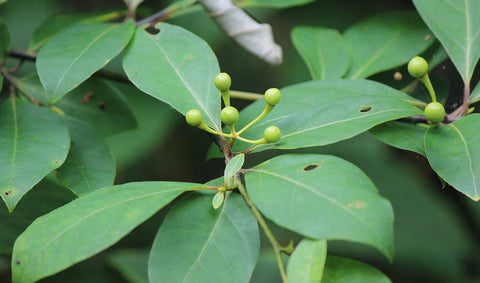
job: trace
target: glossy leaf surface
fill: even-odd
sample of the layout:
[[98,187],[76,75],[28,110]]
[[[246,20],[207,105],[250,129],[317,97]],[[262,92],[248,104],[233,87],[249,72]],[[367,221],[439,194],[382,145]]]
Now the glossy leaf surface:
[[370,132],[376,137],[383,142],[390,145],[398,148],[415,152],[425,156],[424,141],[425,133],[428,126],[423,127],[418,125],[403,122],[391,121],[393,122],[384,123],[377,126],[371,129]]
[[58,34],[47,43],[39,52],[36,63],[37,70],[41,81],[51,102],[55,102],[88,78],[95,72],[104,66],[119,53],[129,41],[134,30],[134,21],[128,21],[121,24],[109,24],[97,23],[77,25],[70,28]]
[[287,273],[290,283],[308,283],[321,282],[327,253],[327,244],[325,240],[317,240],[303,239],[295,248],[293,253],[290,256],[287,268]]
[[376,73],[396,67],[406,63],[413,57],[421,53],[425,50],[434,42],[434,38],[416,13],[410,12],[393,12],[374,16],[351,27],[344,34],[346,40],[350,43],[353,57],[352,64],[350,69],[346,76],[347,77],[356,79],[361,78],[366,78]]
[[[98,78],[91,78],[72,91],[56,103],[55,106],[61,109],[67,115],[83,121],[103,136],[107,136],[134,129],[137,125],[136,120],[125,97],[123,92],[116,83]],[[16,81],[15,85],[22,91],[30,95],[42,103],[49,104],[46,94],[37,76],[33,75],[22,78]]]
[[259,233],[257,223],[249,208],[238,193],[227,193],[223,206],[215,211],[211,206],[212,194],[193,193],[175,204],[160,227],[152,247],[149,263],[149,278],[151,282],[248,282],[253,271],[259,252]]
[[324,275],[321,283],[337,283],[341,282],[350,283],[363,283],[367,282],[372,283],[391,283],[390,279],[381,272],[375,268],[371,266],[355,260],[334,256],[328,256],[327,259],[324,271]]
[[283,155],[267,161],[249,170],[246,175],[246,185],[251,198],[264,215],[279,225],[311,238],[318,239],[339,239],[363,243],[375,247],[391,260],[393,255],[393,212],[389,201],[379,195],[374,185],[362,171],[352,164],[334,156],[308,154],[310,155]]
[[101,188],[113,185],[116,171],[115,161],[106,143],[101,136],[81,121],[73,118],[67,118],[66,122],[70,133],[71,141],[70,151],[64,164],[56,171],[56,175],[59,180],[74,193],[79,196],[87,194]]
[[82,23],[90,23],[101,22],[111,20],[119,17],[122,14],[119,12],[111,12],[109,13],[103,13],[85,14],[75,13],[55,14],[50,16],[39,26],[35,30],[29,43],[28,50],[37,50],[45,44],[57,34],[77,24]]
[[50,172],[62,165],[67,155],[70,143],[69,133],[63,121],[54,113],[46,108],[34,106],[27,102],[17,99],[9,99],[3,103],[0,109],[0,158],[0,195],[11,212],[25,193],[26,193],[37,183]]
[[13,282],[33,282],[58,272],[105,249],[115,243],[137,226],[143,222],[186,190],[199,186],[198,184],[170,182],[140,182],[115,186],[101,189],[77,199],[68,204],[57,209],[48,214],[36,219],[17,239],[13,251],[12,270]]
[[425,136],[425,145],[426,153],[429,163],[441,178],[458,190],[474,200],[480,200],[480,149],[478,146],[480,143],[480,136],[477,129],[480,122],[480,114],[471,114],[451,124],[440,126],[433,126],[428,129]]
[[[272,125],[278,126],[282,132],[282,139],[274,146],[281,149],[286,149],[325,145],[349,138],[367,130],[376,125],[392,120],[412,115],[422,115],[424,112],[406,101],[417,101],[417,100],[399,91],[378,83],[366,80],[333,80],[313,81],[294,85],[281,89],[282,99],[267,116],[243,134],[246,138],[255,139],[261,138],[266,127]],[[239,128],[248,122],[244,117],[252,117],[261,112],[264,106],[264,101],[258,101],[243,110],[240,116]],[[237,142],[235,151],[243,150],[246,145]]]
[[442,44],[462,77],[464,81],[470,81],[472,74],[480,56],[480,38],[479,34],[480,28],[480,17],[477,16],[480,12],[480,2],[476,0],[450,0],[446,1],[426,0],[413,0],[414,5],[425,22]]
[[178,111],[183,114],[192,109],[197,109],[201,111],[206,124],[220,130],[220,93],[215,87],[213,81],[216,75],[220,72],[217,60],[212,50],[203,40],[192,33],[180,27],[164,23],[155,26],[160,30],[158,34],[150,34],[141,27],[137,29],[131,43],[126,51],[123,62],[123,67],[130,80],[140,89],[148,94],[169,104]]
[[307,66],[313,79],[340,78],[346,73],[350,66],[351,62],[351,53],[349,44],[345,40],[343,36],[336,30],[316,27],[299,26],[294,28],[291,35],[293,44],[303,59]]

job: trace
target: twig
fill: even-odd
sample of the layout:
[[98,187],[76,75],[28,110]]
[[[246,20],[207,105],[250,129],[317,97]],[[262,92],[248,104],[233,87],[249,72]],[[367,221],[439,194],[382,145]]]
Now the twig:
[[16,49],[11,49],[9,53],[9,56],[12,57],[30,61],[36,61],[37,54],[31,53],[24,51]]
[[237,185],[239,191],[251,209],[251,210],[264,232],[271,244],[273,248],[277,261],[278,266],[281,274],[282,280],[284,283],[288,283],[288,279],[283,261],[280,254],[288,249],[291,250],[291,247],[284,248],[286,247],[281,246],[273,234],[265,220],[260,212],[249,196],[244,186],[238,173],[235,177],[235,182]]
[[258,100],[263,99],[264,96],[260,94],[248,92],[239,91],[231,90],[229,92],[231,98],[238,99],[240,99],[254,101]]

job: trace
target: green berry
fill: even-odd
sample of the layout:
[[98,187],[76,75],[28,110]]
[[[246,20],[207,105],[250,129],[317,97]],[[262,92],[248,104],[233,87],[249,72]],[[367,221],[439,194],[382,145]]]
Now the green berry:
[[189,125],[196,127],[198,127],[203,121],[202,113],[199,110],[195,109],[190,109],[186,114],[186,120]]
[[427,61],[423,58],[418,56],[416,56],[409,61],[408,66],[408,71],[410,75],[416,78],[419,78],[423,76],[427,73],[428,69],[428,65]]
[[431,102],[426,106],[425,111],[425,116],[427,119],[429,121],[433,124],[437,124],[445,119],[445,110],[443,106],[443,105],[437,102]]
[[264,132],[264,137],[267,141],[269,143],[274,143],[279,141],[281,137],[281,132],[279,128],[275,126],[270,126],[266,128]]
[[269,105],[273,106],[277,104],[279,102],[281,98],[281,94],[278,88],[271,88],[266,91],[264,96],[265,102]]
[[226,106],[228,107],[223,108],[220,115],[221,119],[222,122],[226,125],[232,125],[239,120],[239,113],[237,109],[231,106]]
[[231,85],[231,80],[230,76],[226,73],[221,73],[217,75],[214,80],[214,83],[217,89],[222,92],[225,91],[229,90]]

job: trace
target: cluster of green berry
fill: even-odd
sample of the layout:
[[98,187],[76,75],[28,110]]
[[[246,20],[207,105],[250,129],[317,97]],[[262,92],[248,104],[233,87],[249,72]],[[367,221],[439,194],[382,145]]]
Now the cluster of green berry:
[[231,84],[231,77],[226,73],[220,73],[215,77],[214,82],[215,86],[220,92],[225,106],[221,111],[220,115],[221,121],[229,128],[230,133],[219,132],[210,128],[204,123],[201,111],[197,109],[189,110],[186,114],[186,120],[189,125],[196,127],[213,134],[230,138],[229,143],[231,147],[236,139],[252,144],[257,144],[274,143],[279,141],[281,137],[281,132],[279,128],[275,126],[270,126],[265,129],[263,138],[256,140],[250,140],[239,136],[245,131],[269,113],[280,100],[281,96],[280,91],[276,88],[271,88],[266,91],[264,97],[266,104],[265,108],[261,114],[251,122],[240,130],[236,132],[234,125],[239,120],[239,114],[238,110],[230,105],[230,96],[229,92]]
[[408,66],[408,71],[410,74],[412,76],[419,79],[425,86],[429,92],[433,101],[425,106],[425,116],[427,120],[433,124],[437,124],[443,121],[446,113],[444,107],[441,103],[437,102],[435,92],[432,85],[428,75],[428,64],[426,60],[422,57],[416,56],[409,61]]

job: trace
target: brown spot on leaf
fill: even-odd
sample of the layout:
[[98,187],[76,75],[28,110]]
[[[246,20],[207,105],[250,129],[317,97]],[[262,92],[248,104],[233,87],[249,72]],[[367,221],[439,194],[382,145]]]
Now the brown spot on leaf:
[[431,37],[431,35],[429,34],[427,34],[424,39],[426,41],[430,39]]
[[363,206],[363,202],[361,201],[357,201],[355,205],[356,208],[358,209],[362,207]]
[[194,59],[194,56],[192,55],[186,55],[185,58],[190,60]]
[[347,206],[349,208],[350,208],[354,205],[352,203],[348,203]]
[[7,191],[4,192],[5,196],[10,196],[12,194],[11,190]]
[[91,97],[93,95],[93,91],[89,91],[91,92],[86,93],[83,98],[81,102],[82,104],[86,103],[90,103]]
[[105,104],[103,101],[98,103],[98,108],[101,110],[105,110],[106,105]]
[[20,264],[20,261],[17,259],[12,260],[18,265]]

